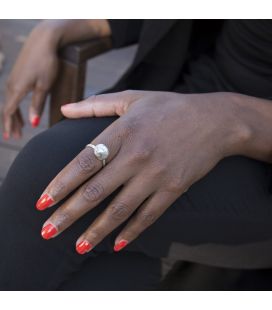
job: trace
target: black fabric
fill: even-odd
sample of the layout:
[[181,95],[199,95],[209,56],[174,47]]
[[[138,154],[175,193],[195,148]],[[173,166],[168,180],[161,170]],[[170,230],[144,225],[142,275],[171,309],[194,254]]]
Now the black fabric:
[[[272,66],[271,62],[272,56],[272,20],[214,20],[144,20],[141,28],[137,28],[139,38],[137,42],[139,44],[137,53],[133,62],[129,69],[116,85],[106,92],[128,89],[160,90],[171,91],[174,87],[183,91],[185,86],[187,92],[202,92],[225,91],[238,92],[258,97],[272,99]],[[114,33],[115,38],[123,35],[115,28]],[[124,29],[127,25],[127,21],[123,19]]]
[[224,22],[213,45],[213,49],[208,52],[199,54],[187,64],[185,71],[181,73],[181,78],[182,82],[179,87],[186,85],[186,90],[189,92],[195,91],[199,92],[230,91],[268,99],[272,99],[272,90],[271,86],[272,82],[272,20],[229,20]]
[[272,98],[272,20],[231,20],[225,22],[220,36],[217,43],[215,55],[215,59],[218,69],[222,76],[222,84],[223,88],[229,88],[239,92],[254,96],[268,98]]
[[125,89],[160,90],[170,90],[174,85],[178,79],[183,65],[186,60],[192,27],[193,22],[189,20],[145,20],[141,29],[138,48],[135,58],[131,66],[114,87],[106,92],[119,91]]
[[112,36],[112,40],[113,48],[118,48],[137,43],[139,40],[140,34],[142,30],[143,20],[135,19],[128,20],[124,20],[112,19],[113,20],[108,20],[108,21],[110,25]]

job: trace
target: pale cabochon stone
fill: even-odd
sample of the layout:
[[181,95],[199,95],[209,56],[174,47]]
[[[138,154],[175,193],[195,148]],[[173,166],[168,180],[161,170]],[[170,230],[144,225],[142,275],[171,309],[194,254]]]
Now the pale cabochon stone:
[[99,144],[95,146],[94,152],[96,157],[100,160],[105,160],[109,155],[109,151],[107,147],[103,144]]

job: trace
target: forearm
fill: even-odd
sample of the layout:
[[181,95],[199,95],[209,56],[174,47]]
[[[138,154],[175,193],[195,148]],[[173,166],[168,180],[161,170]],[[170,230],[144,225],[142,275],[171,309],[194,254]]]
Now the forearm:
[[252,158],[272,163],[272,101],[253,97],[239,94],[228,94],[232,107],[232,112],[237,130],[237,139],[231,151],[232,155],[243,155]]
[[111,30],[108,21],[104,19],[100,19],[96,20],[94,19],[88,20],[47,20],[43,21],[34,28],[30,36],[44,37],[48,42],[48,43],[54,47],[61,47],[67,44],[75,42],[80,41],[103,37],[111,35]]

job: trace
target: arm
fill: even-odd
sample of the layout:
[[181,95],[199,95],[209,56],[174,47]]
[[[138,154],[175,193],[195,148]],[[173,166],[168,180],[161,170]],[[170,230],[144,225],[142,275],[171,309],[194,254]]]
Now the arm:
[[43,35],[47,36],[55,46],[59,48],[70,43],[92,39],[111,35],[111,29],[108,21],[104,19],[92,19],[88,20],[46,20],[42,22],[33,30],[32,34]]

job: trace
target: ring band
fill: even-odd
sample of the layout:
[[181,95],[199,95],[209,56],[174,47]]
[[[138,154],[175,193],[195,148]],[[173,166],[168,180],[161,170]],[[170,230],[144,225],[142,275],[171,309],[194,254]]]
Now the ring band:
[[89,144],[85,146],[87,147],[91,147],[94,151],[94,154],[98,160],[102,161],[103,168],[106,164],[106,159],[107,159],[109,155],[109,151],[106,145],[102,144],[95,145],[91,144]]

